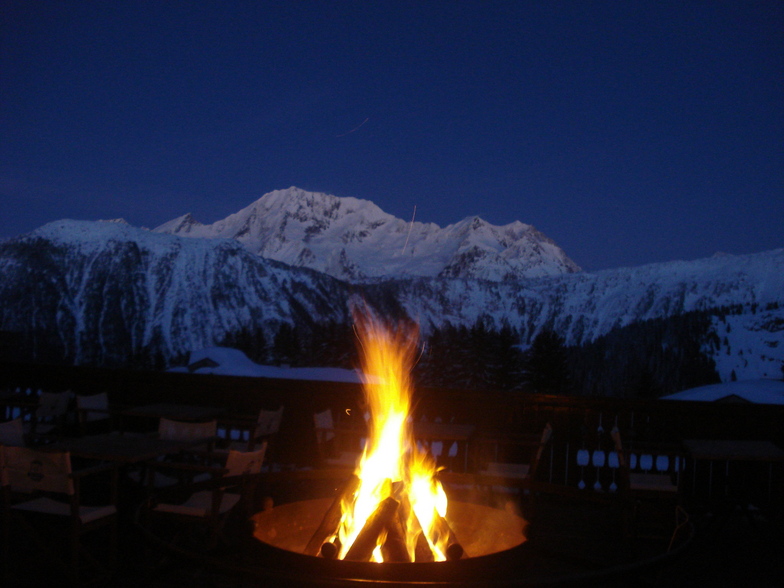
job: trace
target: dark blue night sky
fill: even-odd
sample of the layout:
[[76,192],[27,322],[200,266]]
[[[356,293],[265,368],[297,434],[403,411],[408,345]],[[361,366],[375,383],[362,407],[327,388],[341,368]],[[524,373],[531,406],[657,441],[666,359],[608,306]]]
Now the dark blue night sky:
[[59,218],[97,219],[123,217],[133,225],[153,227],[187,212],[208,224],[244,207],[268,191],[292,187],[372,200],[389,214],[409,219],[446,225],[475,214],[498,226],[517,220],[532,224],[556,241],[584,269],[591,270],[710,256],[717,251],[745,254],[784,246],[784,1],[491,1],[177,2],[162,1],[60,2],[0,0],[0,238],[13,237]]

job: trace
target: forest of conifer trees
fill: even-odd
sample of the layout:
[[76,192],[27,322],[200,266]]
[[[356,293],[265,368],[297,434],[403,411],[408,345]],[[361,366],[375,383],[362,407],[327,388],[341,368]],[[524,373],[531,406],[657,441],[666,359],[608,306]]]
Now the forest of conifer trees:
[[[692,387],[719,382],[719,377],[707,350],[718,348],[721,343],[711,329],[712,318],[723,313],[740,312],[740,309],[713,309],[639,322],[615,329],[593,341],[577,346],[567,346],[561,336],[550,330],[542,330],[527,348],[520,347],[520,333],[506,322],[500,329],[493,329],[480,319],[472,327],[448,325],[433,330],[422,342],[421,352],[413,371],[415,385],[475,390],[524,391],[553,394],[609,396],[633,398],[655,398]],[[259,345],[260,341],[250,335],[231,341],[232,345],[242,349],[255,361],[293,365],[317,365],[350,368],[357,367],[356,338],[350,325],[331,323],[324,325],[311,325],[306,329],[283,325],[268,346]]]

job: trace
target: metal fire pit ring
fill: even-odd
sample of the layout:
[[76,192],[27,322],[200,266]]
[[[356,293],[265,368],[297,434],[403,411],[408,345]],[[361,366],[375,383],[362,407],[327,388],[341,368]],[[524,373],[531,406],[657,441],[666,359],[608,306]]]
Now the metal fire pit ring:
[[[371,582],[395,586],[452,586],[466,588],[484,586],[535,587],[554,586],[623,585],[631,578],[639,577],[676,557],[689,546],[694,530],[690,524],[674,549],[642,559],[601,569],[575,573],[541,569],[539,562],[541,554],[533,545],[524,541],[505,550],[453,561],[424,563],[373,563],[332,560],[305,555],[260,540],[254,536],[256,525],[251,519],[236,520],[224,530],[222,544],[209,551],[194,549],[156,534],[143,523],[145,519],[140,508],[135,522],[152,544],[200,570],[205,569],[213,573],[248,580],[250,584],[284,586],[364,586]],[[349,472],[342,470],[309,470],[270,474],[268,480],[271,484],[304,483],[345,480]],[[282,516],[295,504],[318,500],[305,498],[275,507]],[[263,522],[266,513],[258,513]]]

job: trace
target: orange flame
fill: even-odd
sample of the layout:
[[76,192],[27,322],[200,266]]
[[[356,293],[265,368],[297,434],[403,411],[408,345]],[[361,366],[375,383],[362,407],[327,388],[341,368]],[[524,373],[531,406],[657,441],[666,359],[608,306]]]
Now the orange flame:
[[[406,532],[405,539],[410,558],[414,561],[418,531],[421,527],[437,562],[446,559],[444,555],[446,537],[439,533],[439,517],[446,517],[447,498],[442,486],[435,478],[436,464],[429,454],[419,449],[414,439],[411,421],[411,406],[412,388],[410,373],[417,353],[418,329],[399,324],[392,328],[366,313],[354,315],[361,346],[363,381],[369,416],[369,438],[356,471],[361,484],[350,503],[343,505],[343,518],[338,535],[341,545],[340,558],[344,557],[370,516],[382,501],[391,495],[410,504],[410,508],[402,510],[408,517],[402,522]],[[385,537],[381,536],[372,561],[383,561],[380,547]]]

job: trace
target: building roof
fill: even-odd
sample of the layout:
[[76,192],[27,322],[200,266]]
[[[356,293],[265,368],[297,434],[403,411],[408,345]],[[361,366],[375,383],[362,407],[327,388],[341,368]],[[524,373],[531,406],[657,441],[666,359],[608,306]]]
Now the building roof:
[[727,402],[736,401],[742,401],[760,404],[773,404],[784,405],[784,381],[780,380],[761,379],[730,382],[708,385],[685,390],[662,398],[668,400],[706,401],[710,402],[721,401]]

